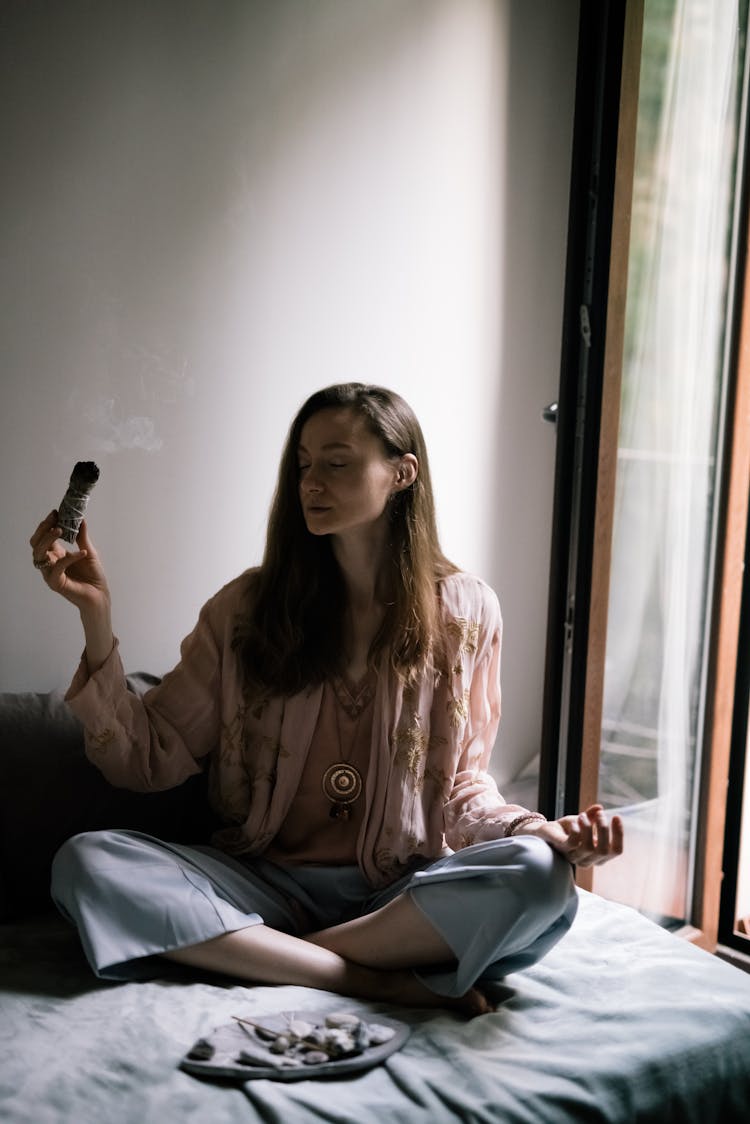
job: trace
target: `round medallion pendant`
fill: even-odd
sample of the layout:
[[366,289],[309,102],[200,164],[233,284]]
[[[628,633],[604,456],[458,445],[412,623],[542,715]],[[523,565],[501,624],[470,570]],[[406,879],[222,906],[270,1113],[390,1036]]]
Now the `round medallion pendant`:
[[357,800],[362,791],[363,782],[359,771],[350,764],[343,762],[332,764],[325,772],[322,779],[323,792],[328,799],[337,804],[350,804]]

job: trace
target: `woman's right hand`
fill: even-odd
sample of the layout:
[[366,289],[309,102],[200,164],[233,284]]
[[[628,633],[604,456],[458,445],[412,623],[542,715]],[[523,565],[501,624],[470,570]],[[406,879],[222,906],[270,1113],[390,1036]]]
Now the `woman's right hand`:
[[88,534],[85,519],[82,523],[76,540],[79,550],[68,552],[60,538],[62,532],[58,524],[58,512],[52,511],[40,524],[30,539],[34,563],[49,588],[76,606],[83,615],[110,615],[110,595],[105,575],[98,556]]

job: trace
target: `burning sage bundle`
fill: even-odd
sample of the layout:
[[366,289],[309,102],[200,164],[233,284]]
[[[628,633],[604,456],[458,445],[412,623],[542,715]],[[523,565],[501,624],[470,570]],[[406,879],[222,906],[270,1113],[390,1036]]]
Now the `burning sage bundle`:
[[83,461],[75,464],[67,490],[58,509],[58,524],[62,531],[61,537],[66,543],[74,544],[85,514],[90,494],[99,477],[99,470],[95,462]]

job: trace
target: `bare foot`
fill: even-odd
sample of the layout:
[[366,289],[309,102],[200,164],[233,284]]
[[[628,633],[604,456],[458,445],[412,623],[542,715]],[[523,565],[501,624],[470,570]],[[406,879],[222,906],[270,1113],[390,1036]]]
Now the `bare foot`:
[[469,1017],[491,1013],[497,1009],[495,1005],[491,1003],[487,996],[477,988],[473,988],[463,996],[451,1001],[456,1004],[456,1009],[462,1011]]
[[381,977],[379,998],[391,1003],[412,1007],[441,1008],[463,1013],[469,1018],[493,1012],[496,1008],[479,988],[472,988],[461,997],[451,997],[440,995],[432,991],[409,971],[380,972]]

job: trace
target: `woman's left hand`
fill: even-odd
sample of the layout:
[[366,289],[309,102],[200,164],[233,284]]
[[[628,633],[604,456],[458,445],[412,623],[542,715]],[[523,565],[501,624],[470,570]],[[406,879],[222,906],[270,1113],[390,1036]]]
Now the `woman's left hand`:
[[611,821],[600,804],[594,804],[578,814],[565,816],[557,820],[529,825],[530,832],[545,840],[574,865],[585,867],[601,864],[621,854],[623,850],[623,826],[621,818],[617,815],[611,816]]

